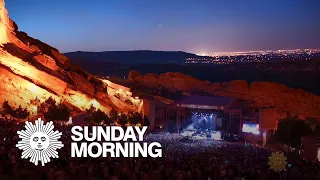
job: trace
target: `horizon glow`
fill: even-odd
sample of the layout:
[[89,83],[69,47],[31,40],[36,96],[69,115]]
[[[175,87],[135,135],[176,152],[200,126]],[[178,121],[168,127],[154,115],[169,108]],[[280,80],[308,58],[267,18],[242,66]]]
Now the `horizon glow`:
[[320,1],[264,0],[258,2],[253,0],[243,1],[232,0],[228,1],[217,0],[209,1],[204,0],[196,1],[190,0],[173,2],[168,0],[156,1],[139,0],[126,2],[113,0],[108,1],[100,0],[94,0],[90,2],[83,0],[70,0],[66,1],[60,0],[53,1],[19,0],[11,1],[7,0],[6,5],[10,16],[18,25],[20,30],[26,32],[31,36],[57,48],[62,52],[83,51],[100,51],[141,50],[145,49],[167,51],[183,51],[197,54],[201,52],[208,54],[214,52],[233,52],[262,50],[320,48],[320,25],[317,17],[320,17],[320,13],[317,9],[320,5]]

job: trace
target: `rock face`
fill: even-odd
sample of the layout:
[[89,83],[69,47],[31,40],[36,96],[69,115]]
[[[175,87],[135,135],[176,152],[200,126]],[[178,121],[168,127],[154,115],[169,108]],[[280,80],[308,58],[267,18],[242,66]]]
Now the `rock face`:
[[[144,85],[150,88],[154,88],[163,87],[169,90],[174,91],[178,91],[191,92],[198,91],[202,90],[205,91],[207,87],[211,85],[212,84],[208,81],[202,81],[187,75],[181,73],[175,72],[176,73],[170,72],[168,72],[160,75],[152,73],[149,73],[144,76],[142,75],[138,72],[134,70],[133,70],[129,72],[128,78],[130,81],[139,83]],[[187,80],[189,81],[184,81]]]
[[270,82],[254,82],[250,84],[244,80],[237,80],[229,82],[219,83],[211,83],[207,81],[203,81],[184,74],[171,72],[159,75],[155,74],[150,74],[142,75],[138,72],[132,70],[129,74],[129,80],[137,84],[151,88],[155,88],[162,87],[172,91],[193,92],[197,92],[208,93],[213,95],[235,97],[241,99],[254,101],[258,107],[265,107],[269,106],[276,107],[280,112],[289,113],[292,115],[298,115],[302,118],[311,117],[320,118],[320,97],[300,89],[296,89],[290,88],[282,84],[278,84]]
[[4,0],[0,0],[0,44],[6,43],[10,41],[10,34],[13,32],[14,28],[13,21],[10,20],[8,16],[8,13],[5,7],[5,3]]
[[113,96],[108,94],[109,87],[103,83],[100,79],[89,74],[73,64],[67,57],[63,55],[56,49],[42,42],[27,35],[26,33],[18,31],[18,26],[8,17],[8,13],[4,6],[4,0],[0,0],[0,104],[5,100],[9,101],[10,105],[26,107],[30,110],[35,110],[30,101],[37,98],[43,101],[51,96],[58,101],[61,101],[73,106],[77,109],[84,110],[92,105],[106,112],[114,108],[120,112],[135,111],[139,109],[141,104],[130,103],[130,96],[126,99],[121,100]]

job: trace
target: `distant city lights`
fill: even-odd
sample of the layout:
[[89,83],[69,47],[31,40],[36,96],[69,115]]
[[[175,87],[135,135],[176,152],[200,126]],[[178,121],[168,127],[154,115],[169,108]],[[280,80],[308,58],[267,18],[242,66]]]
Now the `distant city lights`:
[[226,64],[237,63],[260,62],[266,62],[276,60],[309,60],[313,58],[320,58],[320,49],[296,49],[292,50],[275,50],[259,51],[237,52],[219,52],[207,54],[208,53],[202,53],[196,54],[202,57],[191,58],[187,58],[185,61],[186,64],[196,63],[207,64]]
[[209,56],[211,55],[204,52],[200,52],[202,53],[198,53],[195,55],[202,56]]

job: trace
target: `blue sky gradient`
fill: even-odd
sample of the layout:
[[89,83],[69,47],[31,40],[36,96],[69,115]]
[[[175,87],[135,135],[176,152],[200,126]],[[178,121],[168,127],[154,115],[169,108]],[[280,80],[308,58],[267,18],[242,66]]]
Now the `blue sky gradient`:
[[320,7],[320,1],[314,0],[89,0],[6,0],[6,6],[9,12],[9,16],[18,24],[20,30],[26,32],[31,36],[41,40],[59,49],[63,52],[76,51],[135,50],[178,50],[196,53],[277,49],[320,48],[320,11],[316,8]]

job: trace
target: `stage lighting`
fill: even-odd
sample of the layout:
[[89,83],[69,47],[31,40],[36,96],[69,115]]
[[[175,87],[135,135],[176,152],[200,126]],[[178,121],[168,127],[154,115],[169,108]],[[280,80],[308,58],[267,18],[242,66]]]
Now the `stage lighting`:
[[243,124],[242,131],[242,132],[251,133],[257,135],[261,134],[260,133],[259,128],[259,124],[255,124],[245,123],[247,124]]
[[215,140],[221,140],[221,133],[218,131],[212,133],[212,138]]

